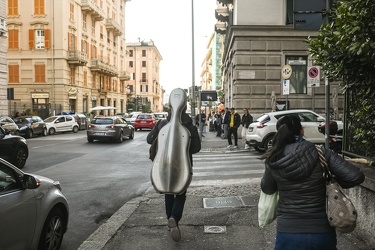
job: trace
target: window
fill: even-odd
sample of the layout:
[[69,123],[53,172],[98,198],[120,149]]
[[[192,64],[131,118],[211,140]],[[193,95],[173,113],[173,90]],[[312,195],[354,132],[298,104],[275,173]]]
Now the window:
[[129,50],[129,57],[133,57],[133,50]]
[[74,4],[72,3],[70,3],[70,20],[73,21],[74,21]]
[[142,67],[146,67],[146,61],[142,61]]
[[35,48],[38,49],[43,49],[45,47],[44,44],[44,30],[35,30]]
[[292,68],[292,74],[290,78],[289,77],[290,82],[290,86],[289,93],[292,94],[306,94],[307,92],[307,56],[286,56],[286,64],[289,64]]
[[97,59],[97,49],[95,45],[92,45],[91,48],[91,58],[93,59]]
[[18,180],[17,178],[17,174],[11,169],[5,165],[4,166],[1,162],[0,169],[0,194],[4,194],[18,189],[21,189],[21,184]]
[[8,0],[8,15],[11,16],[17,16],[18,14],[18,0]]
[[19,40],[18,35],[18,30],[8,30],[8,48],[11,49],[18,49],[19,44],[18,41]]
[[19,83],[19,65],[8,65],[9,83]]
[[43,83],[47,82],[45,80],[45,65],[43,64],[36,64],[35,67],[35,82],[38,83]]
[[293,0],[287,0],[286,4],[287,4],[286,10],[287,10],[286,16],[287,14],[286,23],[287,24],[293,24]]
[[145,57],[146,55],[146,50],[142,50],[142,57]]
[[42,15],[46,14],[44,12],[44,0],[34,0],[34,14],[37,15]]
[[129,61],[129,67],[132,68],[133,68],[133,61]]
[[103,31],[103,27],[101,24],[100,29],[100,39],[103,40],[104,36]]
[[146,79],[146,73],[142,73],[142,77],[141,81],[144,82],[148,81]]
[[84,71],[83,82],[83,84],[86,88],[87,86],[87,71]]
[[87,14],[83,13],[82,16],[82,25],[83,29],[85,29],[86,31],[87,27]]
[[77,38],[73,33],[69,33],[68,36],[68,50],[72,51],[73,50],[77,50]]
[[50,31],[49,29],[41,30],[36,30],[30,29],[29,32],[29,48],[32,49],[39,49],[50,48]]

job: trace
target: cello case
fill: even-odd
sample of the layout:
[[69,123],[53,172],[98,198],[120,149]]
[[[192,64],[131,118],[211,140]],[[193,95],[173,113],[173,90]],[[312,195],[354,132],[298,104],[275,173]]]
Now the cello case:
[[190,139],[190,132],[181,122],[181,114],[186,106],[187,100],[186,94],[184,90],[177,88],[172,91],[170,95],[171,117],[170,121],[159,131],[158,138],[158,149],[153,164],[151,172],[151,181],[154,188],[157,192],[167,194],[182,194],[188,187],[192,179],[192,166],[189,155]]

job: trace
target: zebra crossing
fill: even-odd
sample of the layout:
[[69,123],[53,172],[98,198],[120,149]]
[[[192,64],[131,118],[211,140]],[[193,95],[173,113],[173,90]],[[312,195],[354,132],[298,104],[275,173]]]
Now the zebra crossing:
[[232,153],[226,153],[219,151],[213,152],[206,152],[193,155],[193,178],[191,186],[217,186],[239,184],[259,183],[264,171],[264,163],[259,159],[259,154],[255,152],[244,151]]

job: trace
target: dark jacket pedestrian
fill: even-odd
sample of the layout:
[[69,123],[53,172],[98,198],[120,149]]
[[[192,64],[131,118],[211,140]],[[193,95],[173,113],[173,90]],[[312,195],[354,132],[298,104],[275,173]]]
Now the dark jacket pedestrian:
[[[179,222],[182,217],[185,202],[186,198],[186,190],[184,193],[177,195],[165,194],[165,206],[168,223],[171,233],[172,239],[175,241],[180,241],[181,235],[178,225]],[[182,112],[181,119],[182,125],[188,129],[190,133],[190,139],[189,155],[191,164],[193,165],[193,161],[192,154],[198,153],[201,148],[201,141],[198,132],[197,127],[193,123],[192,119],[185,113],[186,109]],[[152,144],[152,143],[158,135],[161,128],[167,124],[170,120],[171,116],[170,113],[166,119],[162,120],[160,126],[155,125],[148,135],[146,140],[148,144]]]
[[242,128],[241,134],[243,143],[245,144],[245,149],[249,149],[249,145],[246,144],[246,134],[250,124],[253,122],[253,118],[249,112],[249,110],[248,108],[244,108],[244,114],[243,114],[241,122]]
[[[336,249],[337,242],[335,229],[329,225],[326,212],[326,204],[325,181],[323,178],[323,171],[319,161],[317,149],[314,144],[303,139],[304,131],[301,125],[299,118],[294,116],[284,116],[278,120],[276,127],[278,131],[273,138],[272,148],[260,158],[265,159],[265,172],[261,182],[261,188],[264,193],[268,194],[272,194],[279,190],[279,202],[277,214],[277,234],[276,238],[275,249]],[[324,149],[325,158],[329,164],[329,169],[343,188],[350,188],[360,184],[364,181],[364,175],[361,170],[329,149]]]
[[232,148],[238,148],[238,129],[241,124],[241,119],[240,115],[236,112],[234,108],[231,108],[229,119],[228,128],[228,135],[227,140],[228,138],[228,144],[229,144],[227,148],[231,148],[232,146],[232,134],[234,138],[234,147]]

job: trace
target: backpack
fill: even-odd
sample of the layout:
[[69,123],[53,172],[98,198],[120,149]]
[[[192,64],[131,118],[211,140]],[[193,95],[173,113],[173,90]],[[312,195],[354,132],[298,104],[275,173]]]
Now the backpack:
[[157,151],[158,139],[157,141],[158,135],[158,134],[160,130],[164,124],[162,124],[162,120],[159,120],[155,126],[157,126],[157,136],[156,134],[155,138],[151,144],[150,148],[149,149],[149,158],[152,162],[153,161],[156,155]]

